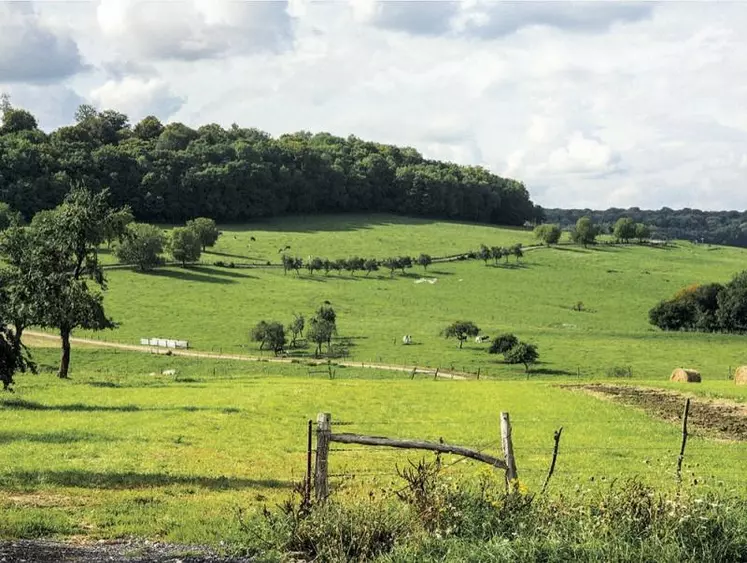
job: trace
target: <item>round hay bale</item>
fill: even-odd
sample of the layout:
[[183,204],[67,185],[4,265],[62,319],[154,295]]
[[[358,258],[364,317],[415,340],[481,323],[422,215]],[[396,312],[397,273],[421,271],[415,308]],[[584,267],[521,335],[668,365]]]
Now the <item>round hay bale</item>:
[[747,366],[739,366],[734,373],[734,378],[735,384],[740,385],[747,385]]
[[670,381],[681,382],[693,383],[697,382],[701,382],[701,377],[699,372],[693,369],[677,368],[671,373]]

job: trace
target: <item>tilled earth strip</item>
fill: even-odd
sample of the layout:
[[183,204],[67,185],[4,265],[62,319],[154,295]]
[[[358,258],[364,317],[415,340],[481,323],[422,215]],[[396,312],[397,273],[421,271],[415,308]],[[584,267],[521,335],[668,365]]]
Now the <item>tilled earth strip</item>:
[[721,400],[711,400],[661,389],[624,385],[600,384],[564,385],[566,389],[578,389],[596,395],[610,398],[615,401],[641,408],[649,414],[661,419],[673,422],[681,421],[685,401],[689,396],[691,403],[688,418],[688,426],[697,433],[738,441],[747,441],[747,405]]

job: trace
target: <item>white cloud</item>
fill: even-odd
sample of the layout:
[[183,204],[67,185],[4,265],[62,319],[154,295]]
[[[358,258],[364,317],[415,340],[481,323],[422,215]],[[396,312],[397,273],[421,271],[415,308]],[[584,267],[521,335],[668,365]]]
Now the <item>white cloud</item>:
[[[427,157],[481,165],[524,181],[536,202],[544,206],[747,207],[747,192],[743,189],[747,155],[747,9],[746,3],[498,2],[472,0],[456,3],[357,0],[351,4],[292,0],[288,3],[199,0],[148,2],[101,0],[73,10],[67,3],[35,3],[39,26],[60,37],[73,36],[83,58],[97,69],[65,79],[81,69],[79,64],[58,75],[63,82],[53,94],[62,100],[66,91],[129,114],[133,120],[149,112],[198,125],[209,122],[255,126],[276,134],[304,129],[417,147]],[[27,84],[34,77],[28,76],[12,90],[14,103],[29,106],[47,127],[60,123],[40,94]]]
[[182,2],[151,2],[139,0],[99,0],[97,11],[98,24],[105,39],[125,58],[192,61],[228,55],[239,55],[261,51],[277,51],[290,47],[292,40],[291,23],[287,1],[238,2],[229,0],[186,0]]
[[41,20],[32,3],[22,2],[0,2],[0,83],[48,83],[63,79],[82,71],[85,67],[76,43],[69,35],[57,32],[44,24]]
[[547,170],[554,173],[583,174],[599,175],[609,173],[613,171],[618,159],[609,146],[599,140],[586,137],[583,133],[575,132],[565,145],[552,151],[548,157]]
[[127,114],[134,123],[148,115],[155,115],[164,121],[179,110],[185,101],[172,93],[168,84],[161,79],[151,78],[126,77],[120,80],[110,80],[91,92],[91,97],[98,108],[105,109],[115,109]]

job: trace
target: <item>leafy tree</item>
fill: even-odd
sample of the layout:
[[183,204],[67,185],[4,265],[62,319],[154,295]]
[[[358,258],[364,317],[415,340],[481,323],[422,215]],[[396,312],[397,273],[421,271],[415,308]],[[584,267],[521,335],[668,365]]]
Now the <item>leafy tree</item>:
[[283,254],[281,258],[284,271],[284,275],[287,274],[288,269],[289,270],[294,269],[294,261],[293,257],[289,256],[290,255]]
[[535,237],[548,246],[559,242],[562,232],[560,226],[556,224],[540,224],[534,230]]
[[111,216],[105,226],[104,239],[107,243],[107,247],[111,248],[112,242],[118,241],[122,241],[127,232],[127,226],[134,221],[134,217],[128,208],[118,213]]
[[122,241],[115,249],[115,255],[122,264],[135,264],[139,270],[145,272],[163,264],[162,254],[166,238],[160,228],[152,225],[141,223],[135,223],[128,225]]
[[489,349],[489,354],[504,354],[519,343],[518,338],[514,335],[510,333],[506,333],[499,336],[494,339]]
[[333,270],[335,270],[338,274],[343,270],[346,268],[346,260],[344,259],[336,259],[331,265]]
[[349,271],[353,276],[356,271],[362,270],[364,267],[364,260],[357,256],[349,258],[345,261],[345,269]]
[[675,300],[664,300],[659,303],[649,311],[649,319],[650,323],[664,330],[673,331],[691,328],[695,322],[695,311],[692,303],[689,300],[677,299]]
[[255,325],[250,332],[250,340],[254,342],[260,342],[260,350],[262,350],[267,342],[267,332],[268,324],[266,321],[262,320]]
[[133,129],[133,134],[140,139],[146,141],[156,140],[160,136],[164,129],[164,127],[160,120],[154,116],[147,116],[140,121]]
[[169,250],[174,260],[181,263],[184,268],[188,262],[195,262],[199,260],[201,253],[201,242],[198,236],[193,229],[186,227],[177,227],[171,231],[169,243]]
[[648,225],[641,223],[637,223],[635,226],[635,238],[641,243],[651,238],[651,229]]
[[336,327],[336,318],[337,320],[336,312],[332,306],[326,301],[324,304],[320,306],[315,315],[315,318],[324,320],[331,323]]
[[413,263],[411,257],[407,256],[402,256],[397,259],[397,267],[401,270],[402,274],[405,274],[405,268],[411,268]]
[[291,332],[291,346],[295,348],[297,339],[299,336],[303,336],[303,332],[305,325],[305,320],[303,315],[298,315],[294,314],[294,317],[289,327]]
[[12,390],[12,386],[14,382],[14,376],[16,372],[30,370],[35,373],[36,367],[26,347],[16,341],[15,335],[0,315],[0,381],[3,386],[3,390]]
[[40,323],[42,316],[43,300],[38,298],[37,286],[39,273],[39,269],[35,260],[37,248],[36,238],[30,228],[12,227],[0,233],[0,256],[7,266],[0,271],[0,286],[2,290],[0,297],[0,317],[4,323],[11,325],[13,329],[14,345],[19,349],[24,330],[29,326]]
[[521,244],[516,244],[511,247],[510,251],[512,255],[516,257],[517,263],[524,255],[523,249]]
[[472,321],[456,321],[449,325],[442,331],[442,335],[446,338],[456,338],[459,342],[459,347],[461,349],[465,340],[470,337],[474,337],[479,334],[480,330]]
[[591,218],[585,216],[578,219],[578,220],[571,234],[571,237],[574,243],[582,244],[585,248],[590,244],[594,244],[599,233],[599,230],[597,226],[593,224]]
[[613,234],[618,241],[623,241],[627,243],[636,236],[636,223],[629,217],[622,217],[615,222]]
[[735,332],[740,333],[747,332],[747,271],[743,271],[735,276],[731,281],[724,286],[717,296],[718,309],[716,316],[721,329],[727,332]]
[[221,233],[218,229],[216,223],[213,219],[203,217],[199,217],[186,223],[186,227],[194,231],[198,238],[203,252],[209,247],[213,247]]
[[417,265],[422,266],[425,272],[426,271],[427,271],[428,266],[432,264],[432,258],[430,255],[426,254],[420,254],[416,260]]
[[493,257],[492,250],[483,244],[482,244],[477,254],[478,258],[484,261],[484,262],[487,267],[487,262]]
[[285,349],[286,339],[283,325],[275,321],[266,322],[261,320],[252,330],[250,335],[252,340],[260,343],[260,351],[266,347],[274,352],[276,356]]
[[306,266],[312,276],[314,271],[322,270],[324,264],[322,258],[315,257],[308,262]]
[[379,267],[377,259],[370,258],[365,260],[363,268],[366,272],[366,277],[372,272],[378,271]]
[[322,353],[322,344],[327,343],[329,352],[331,345],[331,340],[336,330],[335,324],[322,318],[314,317],[310,320],[307,332],[307,339],[316,344],[315,355],[317,357]]
[[509,256],[511,256],[511,251],[509,248],[505,247],[501,247],[501,253],[502,255],[505,259],[506,263],[508,263]]
[[291,265],[292,269],[296,272],[297,276],[300,275],[300,271],[304,264],[303,259],[299,257],[296,257],[292,259],[292,263]]
[[539,354],[535,345],[522,342],[520,342],[504,353],[504,360],[510,364],[523,364],[525,367],[525,371],[528,373],[530,369],[530,365],[536,363],[539,357]]
[[94,292],[88,282],[92,281],[104,291],[106,282],[98,257],[97,249],[103,242],[111,225],[122,223],[116,220],[116,215],[130,213],[126,208],[114,209],[107,202],[109,195],[108,190],[95,194],[83,188],[74,187],[60,206],[52,210],[38,213],[28,228],[29,237],[33,242],[31,255],[15,264],[23,275],[34,281],[36,287],[31,308],[39,313],[38,325],[60,329],[62,350],[59,373],[60,378],[68,378],[70,359],[70,337],[73,330],[79,328],[95,330],[115,327],[114,323],[105,314],[103,306],[103,295],[99,292]]
[[10,227],[19,226],[23,223],[22,215],[19,212],[14,210],[5,202],[0,202],[0,232]]
[[494,246],[490,248],[490,255],[493,260],[494,260],[494,264],[497,265],[499,260],[503,257],[503,248],[498,246]]
[[0,135],[16,133],[23,131],[32,131],[36,130],[38,126],[36,118],[28,111],[21,109],[16,109],[12,107],[3,111],[2,120],[2,124],[0,127]]
[[389,269],[390,273],[390,277],[393,277],[395,270],[399,268],[399,258],[395,257],[388,257],[381,262],[381,265]]
[[333,262],[326,258],[322,260],[322,269],[324,270],[325,274],[325,275],[329,275],[330,270],[333,269]]

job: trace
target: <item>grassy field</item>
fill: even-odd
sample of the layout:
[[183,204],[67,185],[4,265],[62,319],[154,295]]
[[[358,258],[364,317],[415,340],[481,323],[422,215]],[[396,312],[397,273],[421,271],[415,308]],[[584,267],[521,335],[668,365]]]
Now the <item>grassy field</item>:
[[[248,342],[249,329],[262,318],[288,323],[295,312],[309,316],[323,300],[329,300],[338,312],[340,336],[350,338],[348,352],[355,361],[462,369],[502,378],[522,377],[523,367],[505,366],[486,352],[488,346],[469,343],[462,349],[438,336],[443,327],[457,319],[473,320],[490,336],[507,330],[539,346],[541,361],[535,373],[559,376],[604,376],[612,366],[629,366],[635,379],[665,379],[675,366],[699,368],[706,380],[726,380],[730,368],[747,362],[742,336],[662,333],[648,324],[647,311],[659,300],[694,282],[725,281],[746,266],[747,250],[682,244],[666,249],[637,246],[604,246],[586,249],[570,246],[528,251],[522,262],[486,266],[479,261],[434,264],[427,272],[415,267],[405,276],[380,272],[369,277],[305,272],[299,277],[276,268],[228,269],[206,264],[189,268],[164,268],[148,275],[120,269],[109,272],[110,288],[105,300],[109,311],[121,327],[96,337],[136,344],[141,337],[187,338],[195,349],[258,354],[257,346]],[[278,261],[277,247],[292,246],[292,252],[304,257],[316,253],[333,258],[358,254],[382,257],[393,254],[446,254],[478,247],[480,243],[499,245],[531,241],[531,233],[521,230],[384,217],[368,219],[353,216],[334,222],[328,218],[290,219],[252,226],[223,228],[224,233],[213,253],[202,256],[205,262],[229,257]],[[413,346],[401,345],[402,334],[412,334]],[[587,310],[578,313],[571,308],[581,300]],[[432,284],[420,279],[438,280]]]
[[[294,312],[309,316],[326,299],[337,309],[339,330],[352,360],[482,372],[481,381],[438,381],[405,373],[338,367],[336,380],[309,376],[303,357],[291,364],[193,359],[74,346],[70,382],[53,377],[59,352],[44,339],[30,339],[42,374],[18,376],[17,394],[0,397],[0,533],[1,537],[81,536],[97,538],[139,536],[191,543],[241,542],[236,509],[281,503],[304,475],[306,421],[326,410],[343,431],[447,441],[499,453],[499,412],[511,412],[520,480],[530,490],[538,490],[548,468],[554,429],[565,427],[553,492],[599,488],[617,479],[635,475],[661,487],[672,487],[681,432],[676,423],[656,419],[642,410],[560,386],[605,379],[611,367],[630,367],[634,383],[690,393],[711,399],[747,402],[747,390],[727,380],[730,369],[747,362],[743,336],[663,333],[647,324],[647,311],[659,300],[694,282],[726,281],[746,265],[747,250],[682,244],[666,249],[639,246],[561,247],[530,250],[522,261],[487,266],[479,261],[441,263],[403,275],[295,274],[276,268],[220,268],[212,261],[278,262],[278,249],[290,245],[293,255],[328,257],[451,254],[487,245],[531,244],[531,233],[521,230],[381,216],[289,219],[247,226],[221,227],[224,235],[199,266],[162,269],[146,275],[125,269],[110,269],[106,308],[120,328],[94,337],[137,345],[142,337],[188,339],[194,349],[260,355],[247,333],[261,319],[289,322]],[[747,443],[721,439],[695,431],[685,457],[685,487],[745,493]],[[394,470],[419,454],[345,447],[331,453],[334,490],[380,494],[402,485]],[[538,345],[541,361],[527,378],[522,366],[508,366],[487,353],[488,344],[465,343],[464,349],[438,335],[444,326],[457,319],[473,320],[489,336],[508,331]],[[699,368],[705,381],[697,386],[668,384],[667,375],[677,366]],[[487,470],[449,457],[447,473],[455,476]],[[414,345],[402,346],[403,334],[413,335]],[[178,370],[175,376],[159,375],[168,368]],[[582,300],[583,312],[571,308]],[[308,356],[308,348],[292,352]]]
[[[18,393],[2,397],[0,436],[0,537],[29,537],[55,534],[99,538],[139,536],[191,543],[241,541],[236,510],[281,502],[304,474],[306,421],[321,411],[329,411],[342,431],[449,441],[496,453],[500,452],[498,413],[506,409],[512,416],[520,482],[536,492],[545,476],[551,452],[553,430],[564,425],[560,459],[552,486],[554,491],[602,486],[614,479],[634,475],[661,486],[672,487],[680,434],[677,425],[655,420],[640,411],[598,399],[581,392],[560,389],[552,381],[436,381],[381,374],[374,380],[368,370],[342,369],[337,380],[309,379],[301,365],[271,366],[262,363],[214,362],[106,350],[78,349],[73,380],[58,381],[50,371],[56,357],[55,349],[35,349],[43,373],[19,378]],[[723,442],[696,435],[689,443],[685,466],[686,485],[730,491],[744,490],[747,443]],[[418,453],[346,447],[331,453],[330,469],[335,490],[364,491],[399,488],[394,466],[419,457]],[[455,476],[488,470],[484,466],[460,460],[445,471]],[[176,378],[148,374],[176,368]],[[706,382],[703,387],[719,393],[720,385]],[[444,462],[450,465],[458,459],[446,455]]]

